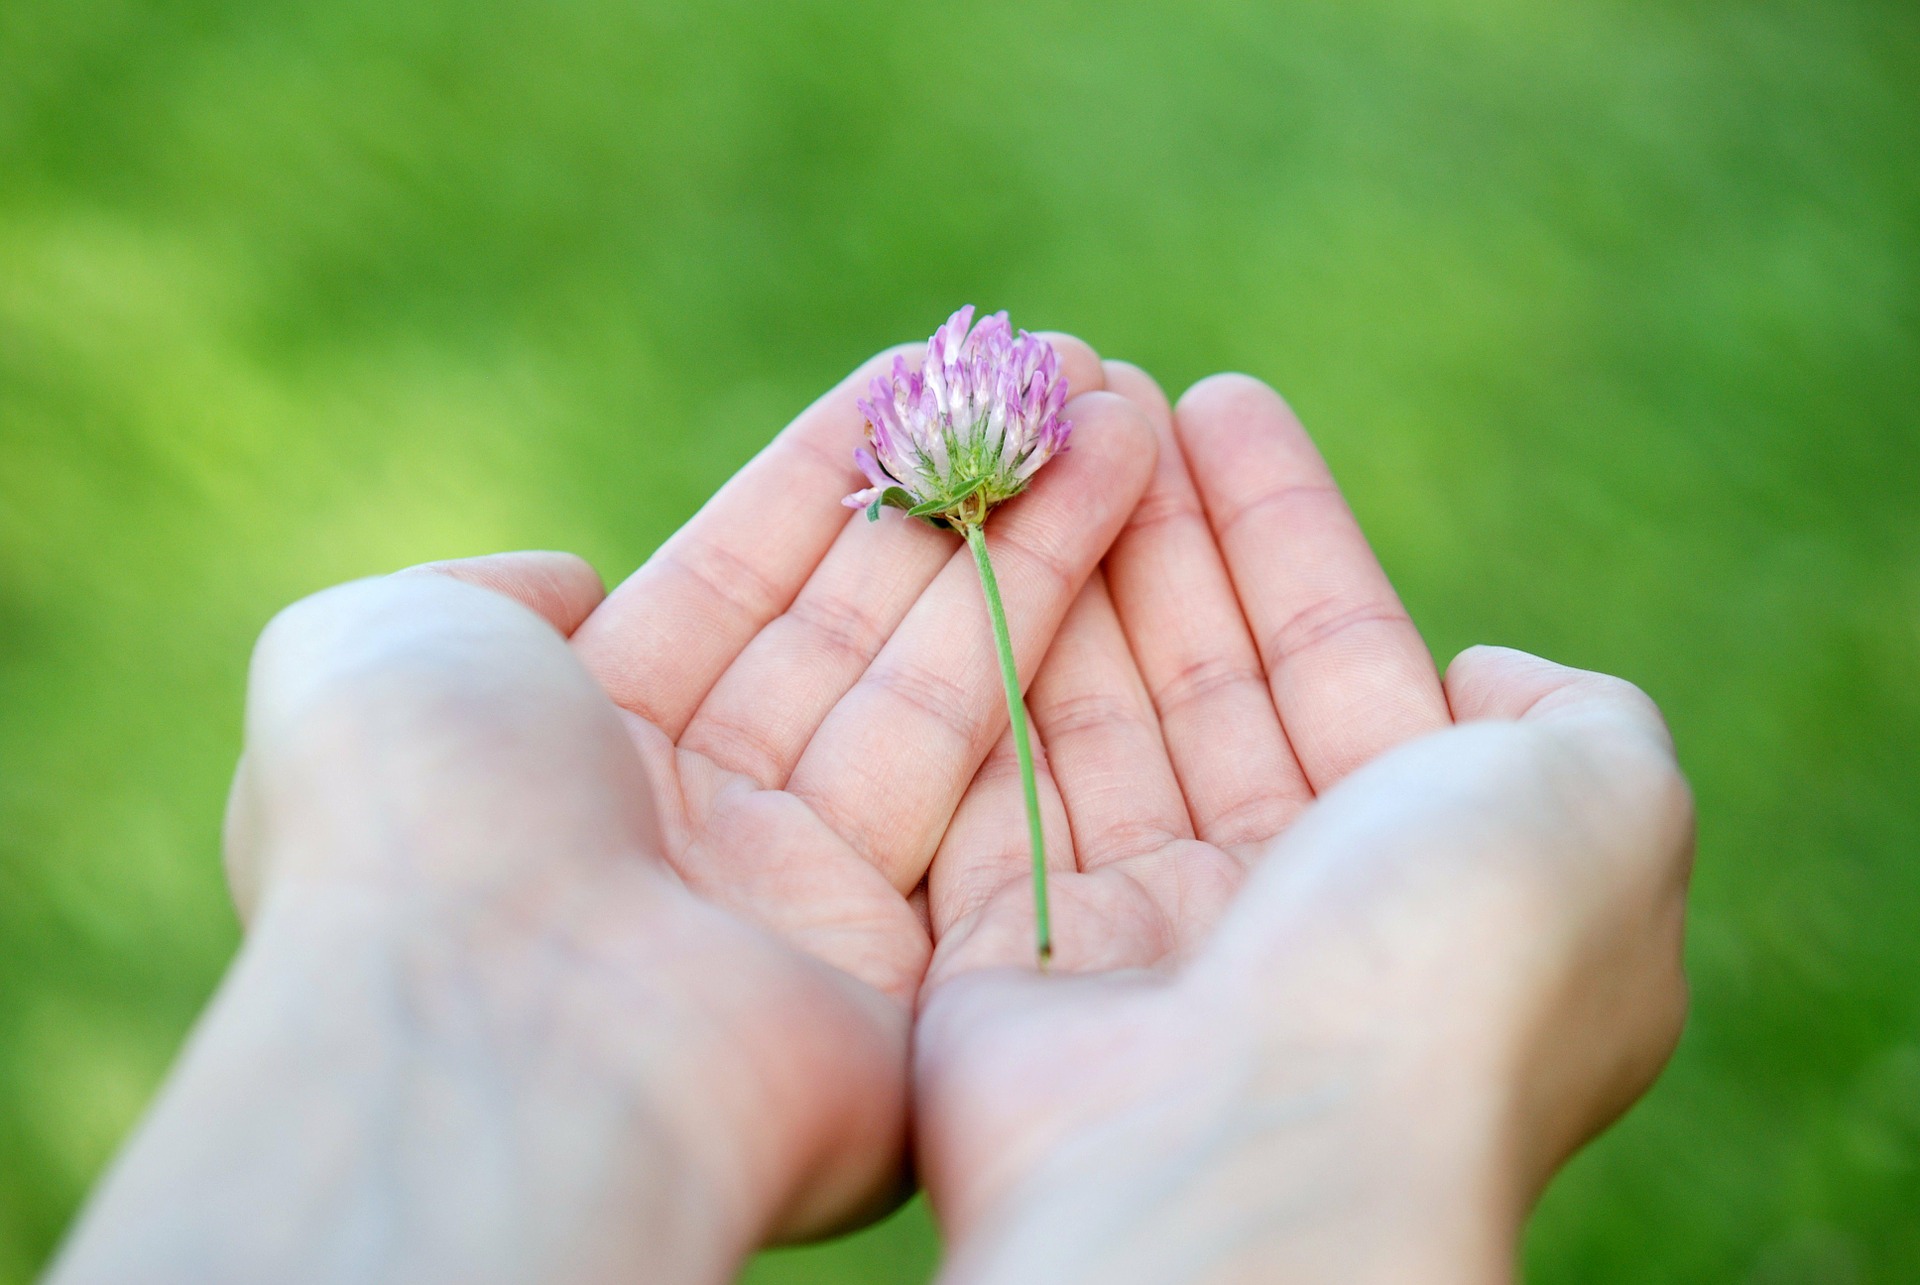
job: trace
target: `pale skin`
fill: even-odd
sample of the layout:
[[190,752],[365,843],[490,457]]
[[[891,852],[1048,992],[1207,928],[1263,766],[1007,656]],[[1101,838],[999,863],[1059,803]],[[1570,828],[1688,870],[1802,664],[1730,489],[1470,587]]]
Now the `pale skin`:
[[1644,1091],[1676,1042],[1686,1006],[1680,942],[1693,829],[1690,799],[1657,709],[1630,684],[1492,647],[1465,652],[1442,680],[1309,439],[1278,396],[1244,376],[1206,380],[1171,410],[1138,370],[1109,363],[1106,382],[1146,409],[1162,443],[1154,481],[1096,578],[1077,600],[1028,696],[1050,769],[1041,782],[1049,821],[1059,966],[1080,976],[1040,978],[1021,966],[1031,922],[1008,747],[1000,747],[961,805],[928,877],[937,946],[916,1031],[915,1112],[920,1172],[950,1239],[949,1281],[1491,1281],[1508,1277],[1524,1216],[1554,1168]]
[[858,1224],[905,1190],[909,1133],[959,1280],[1496,1279],[1526,1210],[1555,1165],[1643,1090],[1675,1040],[1684,1003],[1678,948],[1691,815],[1657,712],[1628,685],[1508,652],[1469,652],[1442,683],[1307,438],[1275,395],[1237,377],[1205,382],[1171,411],[1147,377],[1062,336],[1075,445],[987,524],[1046,770],[1058,954],[1052,976],[1034,974],[1024,828],[993,647],[970,559],[955,537],[887,513],[877,525],[843,509],[866,366],[797,419],[636,574],[604,599],[594,573],[565,554],[500,555],[343,586],[285,612],[258,647],[226,847],[248,941],[164,1091],[69,1238],[54,1280],[724,1281],[756,1246]]

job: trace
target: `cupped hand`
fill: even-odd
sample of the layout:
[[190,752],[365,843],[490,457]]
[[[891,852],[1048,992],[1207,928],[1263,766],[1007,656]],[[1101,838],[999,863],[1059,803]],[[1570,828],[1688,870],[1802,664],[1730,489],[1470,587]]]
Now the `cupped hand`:
[[916,1130],[919,1168],[955,1250],[953,1278],[1129,1281],[1239,1279],[1488,1279],[1507,1269],[1518,1224],[1551,1169],[1644,1090],[1673,1045],[1685,1005],[1679,946],[1692,811],[1657,710],[1628,684],[1494,648],[1465,652],[1443,681],[1311,442],[1278,396],[1244,376],[1205,380],[1172,412],[1144,374],[1109,362],[1106,382],[1144,406],[1162,439],[1154,481],[1096,577],[1076,601],[1028,696],[1043,755],[1056,958],[1052,977],[1031,969],[1032,914],[1016,774],[1003,740],[962,803],[928,875],[935,955],[916,1033]]
[[[880,1209],[903,1181],[909,1013],[931,949],[923,906],[911,900],[956,804],[1007,720],[989,623],[970,559],[955,537],[887,510],[876,524],[839,503],[859,480],[851,450],[863,437],[855,399],[892,353],[876,358],[800,416],[635,574],[605,599],[591,570],[561,555],[505,555],[342,588],[290,610],[266,635],[256,662],[249,749],[233,812],[230,870],[241,905],[297,902],[345,884],[427,920],[461,923],[460,970],[509,1011],[507,1056],[606,1059],[607,1046],[653,1042],[643,1004],[622,1005],[623,986],[654,1002],[668,977],[676,1011],[706,1034],[686,1037],[679,1117],[700,1122],[686,1149],[743,1189],[715,1203],[745,1209],[775,1238],[812,1236]],[[1151,426],[1128,400],[1100,391],[1104,371],[1083,343],[1056,336],[1074,390],[1075,447],[997,515],[989,531],[1021,663],[1029,673],[1150,477],[1155,446]],[[339,739],[326,739],[327,719],[341,709]]]
[[[910,1007],[931,951],[923,910],[910,904],[959,801],[1007,721],[988,616],[972,561],[956,536],[885,509],[875,523],[839,504],[858,479],[850,456],[864,422],[854,403],[894,354],[879,355],[803,414],[583,623],[573,647],[617,705],[645,764],[661,818],[667,859],[692,888]],[[998,511],[987,529],[1022,673],[1032,673],[1069,606],[1149,481],[1156,447],[1152,429],[1132,402],[1105,391],[1100,360],[1080,341],[1052,335],[1074,396],[1066,412],[1075,425],[1073,449],[1040,473],[1033,488]]]

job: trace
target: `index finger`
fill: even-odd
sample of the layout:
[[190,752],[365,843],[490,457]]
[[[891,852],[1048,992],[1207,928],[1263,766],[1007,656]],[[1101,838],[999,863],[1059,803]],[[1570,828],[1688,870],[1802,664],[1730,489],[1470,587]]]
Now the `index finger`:
[[804,411],[603,602],[573,635],[578,655],[617,703],[677,738],[714,683],[763,626],[787,608],[843,526],[848,512],[838,502],[861,481],[852,459],[863,419],[855,403],[896,355],[919,351],[915,344],[877,354]]

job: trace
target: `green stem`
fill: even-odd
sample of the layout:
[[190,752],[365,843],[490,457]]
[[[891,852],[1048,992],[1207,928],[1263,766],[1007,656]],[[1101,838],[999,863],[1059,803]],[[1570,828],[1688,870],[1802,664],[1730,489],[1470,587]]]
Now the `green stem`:
[[1052,957],[1043,828],[1031,744],[1005,612],[981,525],[968,523],[963,529],[975,560],[989,610],[1008,707],[1009,716],[1022,782],[1030,834],[1036,920],[1036,954],[1040,968],[1046,968]]

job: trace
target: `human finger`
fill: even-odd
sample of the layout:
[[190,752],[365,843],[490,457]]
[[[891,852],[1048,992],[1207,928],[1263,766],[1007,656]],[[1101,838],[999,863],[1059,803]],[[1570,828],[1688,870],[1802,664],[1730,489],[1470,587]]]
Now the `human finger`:
[[[808,801],[847,840],[905,891],[918,882],[967,784],[1005,725],[1007,715],[999,663],[976,569],[967,553],[956,553],[915,605],[867,671],[827,717],[792,773],[788,788]],[[1135,503],[1151,468],[1154,447],[1150,430],[1130,402],[1103,392],[1083,395],[1067,406],[1076,427],[1073,448],[1040,473],[1032,489],[1001,509],[987,525],[987,540],[1006,608],[1016,661],[1022,675],[1032,674],[1068,607]]]
[[582,659],[617,703],[677,738],[714,683],[760,629],[786,609],[842,529],[846,513],[839,501],[860,483],[853,459],[863,420],[856,403],[897,355],[914,360],[918,345],[878,353],[805,410],[742,469],[580,626],[573,639]]
[[[680,744],[769,788],[783,787],[825,716],[861,676],[906,614],[956,552],[955,536],[886,508],[873,523],[860,513],[851,517],[789,608],[759,633],[720,678],[687,725]],[[1105,379],[1099,359],[1082,340],[1050,334],[1073,394],[1099,390]]]
[[1312,790],[1283,728],[1240,603],[1186,463],[1173,437],[1172,415],[1156,383],[1136,369],[1109,362],[1109,384],[1146,408],[1160,442],[1155,476],[1104,563],[1113,600],[1161,722],[1163,734],[1198,837],[1245,857],[1264,848],[1312,799]]
[[1249,624],[1288,738],[1316,793],[1395,745],[1448,724],[1448,711],[1431,657],[1307,433],[1281,398],[1264,384],[1245,375],[1218,375],[1203,381],[1185,394],[1175,412],[1176,435],[1199,490]]
[[1036,732],[1048,747],[1053,773],[1071,823],[1079,869],[1092,870],[1193,836],[1193,829],[1149,697],[1135,665],[1102,578],[1096,573],[1075,601],[1034,680],[1030,700]]

